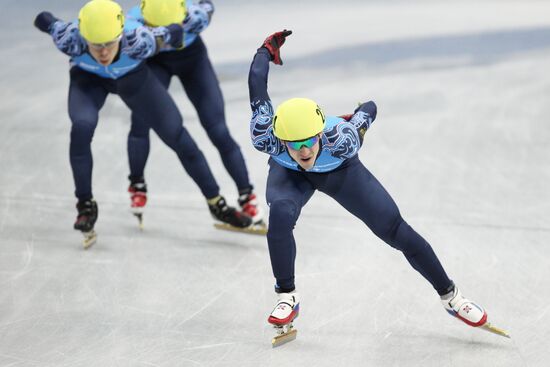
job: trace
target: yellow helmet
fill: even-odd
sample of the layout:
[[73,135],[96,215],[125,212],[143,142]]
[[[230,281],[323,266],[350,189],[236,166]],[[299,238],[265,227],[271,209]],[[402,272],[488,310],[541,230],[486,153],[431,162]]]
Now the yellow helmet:
[[143,17],[147,24],[155,27],[166,26],[176,23],[178,24],[182,23],[186,15],[186,5],[185,0],[141,0],[141,9]]
[[277,138],[287,141],[297,141],[306,139],[315,135],[323,131],[325,124],[325,117],[320,107],[312,100],[304,98],[294,98],[286,101],[279,105],[276,111],[274,119],[274,133]]
[[88,42],[98,44],[111,42],[121,35],[124,27],[124,16],[122,8],[116,2],[109,0],[92,0],[85,4],[81,9],[79,13],[79,29],[80,33]]

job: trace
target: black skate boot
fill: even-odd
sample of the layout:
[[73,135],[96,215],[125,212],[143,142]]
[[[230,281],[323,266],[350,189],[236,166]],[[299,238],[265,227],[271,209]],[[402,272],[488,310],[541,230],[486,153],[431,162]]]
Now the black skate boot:
[[76,206],[78,213],[77,218],[74,224],[74,229],[82,232],[85,238],[83,244],[84,248],[86,249],[94,244],[96,241],[97,236],[94,230],[94,226],[98,216],[98,208],[97,203],[92,199],[87,200],[79,200]]
[[242,229],[249,227],[252,223],[252,219],[247,215],[239,211],[232,207],[228,206],[225,200],[222,196],[218,196],[215,198],[207,200],[209,208],[211,213],[214,218],[223,223],[215,224],[216,227],[222,229],[233,229],[237,230]]

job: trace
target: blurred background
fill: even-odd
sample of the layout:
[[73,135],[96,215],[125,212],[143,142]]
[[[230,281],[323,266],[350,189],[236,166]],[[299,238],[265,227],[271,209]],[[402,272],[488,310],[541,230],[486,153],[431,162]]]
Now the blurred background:
[[[101,112],[92,147],[94,156],[93,188],[100,210],[97,226],[98,243],[88,251],[81,250],[81,235],[72,229],[76,202],[68,155],[70,121],[67,112],[69,58],[58,51],[50,38],[33,27],[34,17],[44,9],[65,20],[75,19],[84,1],[54,0],[2,0],[0,71],[0,366],[366,366],[546,366],[548,358],[547,336],[550,331],[548,279],[550,186],[550,72],[550,1],[437,1],[433,0],[405,1],[214,1],[216,10],[210,26],[202,35],[222,86],[230,131],[240,145],[264,209],[267,156],[254,150],[250,142],[247,72],[254,53],[267,35],[284,28],[294,30],[282,49],[283,67],[271,65],[269,92],[275,105],[291,97],[313,98],[329,116],[352,112],[359,101],[375,100],[379,116],[366,135],[360,158],[396,200],[405,219],[431,243],[446,269],[465,295],[487,308],[491,322],[511,332],[511,340],[466,327],[445,314],[434,291],[397,252],[376,238],[362,223],[323,194],[317,193],[304,209],[295,231],[298,248],[297,286],[302,298],[297,340],[272,351],[270,342],[274,332],[265,321],[276,299],[265,237],[216,231],[199,190],[181,168],[176,156],[152,133],[152,147],[146,171],[150,199],[142,232],[129,211],[126,142],[131,114],[119,97],[111,94]],[[227,199],[236,205],[237,192],[180,85],[175,79],[169,89],[184,118],[184,123],[202,149]],[[139,1],[119,1],[126,11]]]

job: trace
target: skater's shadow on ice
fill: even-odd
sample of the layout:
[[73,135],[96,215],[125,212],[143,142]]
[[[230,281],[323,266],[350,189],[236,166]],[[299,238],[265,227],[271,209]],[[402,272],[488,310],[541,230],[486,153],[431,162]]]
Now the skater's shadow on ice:
[[[420,69],[427,68],[448,68],[495,63],[526,52],[544,49],[550,49],[550,27],[538,27],[525,29],[493,31],[481,33],[454,35],[445,35],[365,43],[350,46],[338,47],[299,57],[286,56],[285,63],[290,68],[324,68],[337,67],[342,69],[355,66],[374,65],[388,65],[417,60],[423,61],[412,66]],[[248,69],[250,62],[227,63],[218,65],[218,70],[228,74],[240,75]]]
[[293,60],[293,64],[302,67],[323,67],[353,65],[358,63],[381,64],[390,64],[415,59],[428,60],[438,59],[452,66],[459,64],[473,65],[494,63],[521,53],[542,49],[550,49],[550,27],[516,30],[506,30],[482,33],[461,35],[450,35],[369,43],[333,49]]
[[[510,343],[504,343],[510,339],[504,339],[504,338],[492,335],[481,330],[471,330],[479,335],[461,333],[460,336],[454,336],[446,334],[434,333],[428,332],[424,333],[394,334],[391,335],[394,343],[398,342],[402,347],[409,346],[413,349],[418,348],[418,344],[435,345],[443,346],[448,345],[449,347],[461,349],[465,347],[471,348],[474,347],[485,350],[510,350]],[[495,339],[493,340],[481,340],[486,338],[485,337]],[[412,339],[416,342],[411,342]]]
[[167,245],[184,248],[222,248],[229,247],[242,250],[248,250],[254,245],[256,237],[249,234],[223,232],[214,228],[202,231],[188,231],[166,230],[166,228],[147,228],[138,236],[134,236],[141,240],[154,241],[157,246]]

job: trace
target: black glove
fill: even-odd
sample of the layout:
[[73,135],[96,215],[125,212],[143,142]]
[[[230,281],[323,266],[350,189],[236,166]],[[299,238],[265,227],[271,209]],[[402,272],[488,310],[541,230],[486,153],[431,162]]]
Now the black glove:
[[171,24],[166,27],[168,30],[170,34],[169,42],[168,43],[173,47],[177,49],[178,49],[182,48],[183,44],[183,28],[181,24]]
[[271,61],[278,65],[282,65],[283,63],[280,56],[280,47],[285,43],[286,37],[293,33],[292,31],[284,29],[286,30],[274,33],[266,38],[261,47],[265,47],[269,52],[271,57]]
[[51,27],[55,22],[59,20],[58,18],[54,17],[52,13],[45,11],[43,11],[37,15],[34,21],[34,26],[38,28],[39,30],[43,32],[50,33]]
[[373,121],[376,117],[377,113],[377,108],[376,104],[372,101],[367,101],[369,102],[362,103],[355,109],[354,113],[359,112],[357,111],[362,111],[369,114],[372,117]]

